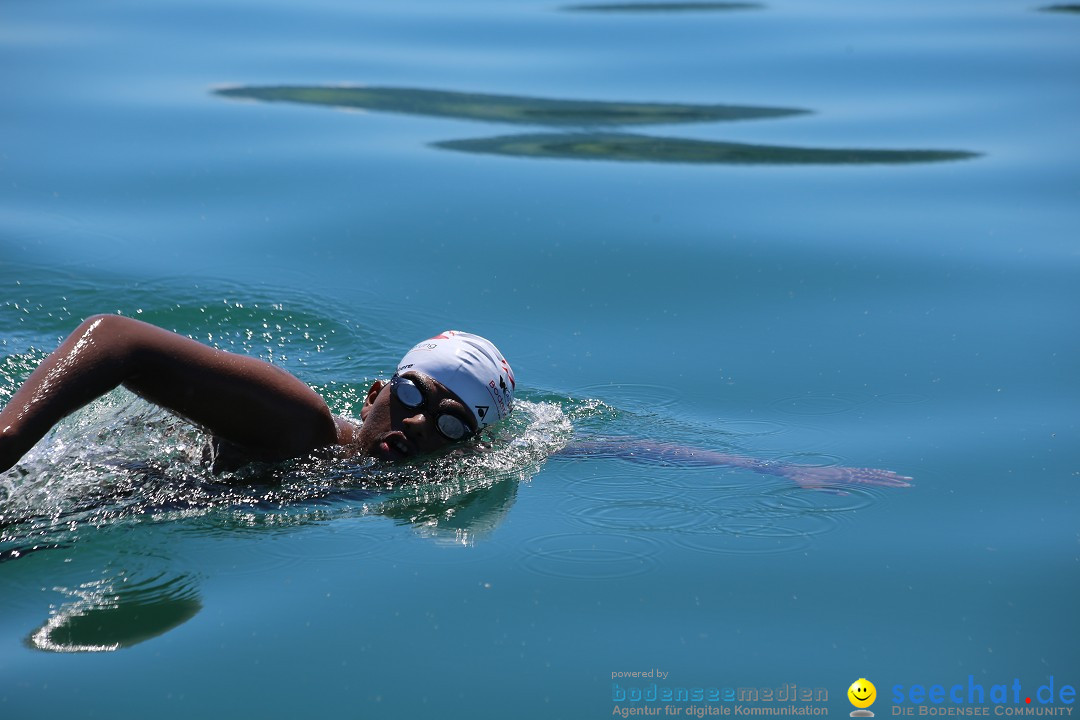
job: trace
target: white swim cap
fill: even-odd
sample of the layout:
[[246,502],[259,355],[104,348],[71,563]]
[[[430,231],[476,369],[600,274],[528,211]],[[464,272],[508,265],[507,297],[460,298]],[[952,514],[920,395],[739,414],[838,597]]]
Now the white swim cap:
[[416,345],[402,358],[397,367],[398,374],[411,370],[430,376],[455,394],[472,411],[479,429],[508,417],[512,409],[515,382],[513,374],[506,360],[491,342],[475,334],[457,331],[445,331],[440,334]]

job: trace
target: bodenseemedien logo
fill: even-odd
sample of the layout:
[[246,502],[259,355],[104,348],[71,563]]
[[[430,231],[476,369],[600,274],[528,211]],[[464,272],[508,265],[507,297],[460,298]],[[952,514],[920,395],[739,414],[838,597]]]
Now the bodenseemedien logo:
[[876,688],[871,682],[864,678],[858,678],[849,688],[847,694],[850,702],[856,709],[850,713],[850,717],[874,717],[874,713],[867,709],[873,704],[876,699]]

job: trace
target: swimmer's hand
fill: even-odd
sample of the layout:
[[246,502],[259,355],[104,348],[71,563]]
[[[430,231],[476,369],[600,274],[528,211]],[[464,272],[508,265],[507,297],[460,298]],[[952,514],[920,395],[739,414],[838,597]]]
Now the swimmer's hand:
[[888,470],[834,466],[809,466],[775,463],[769,473],[792,480],[803,489],[820,489],[841,490],[844,486],[861,485],[870,485],[886,487],[910,487],[912,478]]

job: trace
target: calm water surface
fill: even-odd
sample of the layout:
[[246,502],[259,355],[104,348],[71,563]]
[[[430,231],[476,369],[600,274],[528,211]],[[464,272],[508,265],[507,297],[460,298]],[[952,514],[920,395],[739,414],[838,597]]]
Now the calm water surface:
[[[1080,232],[1080,13],[1010,1],[574,4],[511,2],[12,2],[0,6],[0,403],[82,317],[107,310],[145,319],[213,344],[273,360],[320,389],[337,412],[355,412],[364,390],[419,339],[452,326],[491,336],[515,366],[523,411],[492,439],[493,452],[396,470],[359,463],[298,463],[228,479],[201,470],[199,433],[119,392],[71,417],[15,471],[2,476],[0,711],[7,717],[374,717],[611,718],[614,672],[663,669],[670,687],[824,687],[829,716],[847,716],[846,687],[862,676],[878,684],[877,715],[892,714],[893,685],[974,683],[1080,684],[1080,520],[1077,515]],[[806,489],[743,469],[556,454],[566,443],[615,435],[789,462],[886,468],[914,477],[914,487]]]

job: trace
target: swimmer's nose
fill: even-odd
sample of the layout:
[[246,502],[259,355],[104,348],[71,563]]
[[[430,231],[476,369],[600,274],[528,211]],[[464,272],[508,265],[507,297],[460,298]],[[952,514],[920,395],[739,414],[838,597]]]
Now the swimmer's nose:
[[426,415],[421,410],[412,415],[404,418],[402,422],[403,426],[403,431],[409,440],[415,445],[420,444],[430,436],[430,430]]

